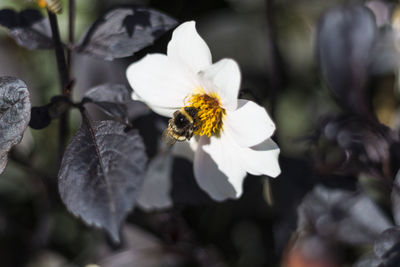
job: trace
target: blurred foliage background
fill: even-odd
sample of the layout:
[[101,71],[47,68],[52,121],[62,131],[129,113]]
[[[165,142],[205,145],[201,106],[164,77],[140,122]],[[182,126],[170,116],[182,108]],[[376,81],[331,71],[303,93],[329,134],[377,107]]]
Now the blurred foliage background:
[[[22,143],[11,152],[22,156],[24,161],[12,156],[6,170],[0,177],[0,266],[28,266],[32,267],[79,266],[95,263],[101,266],[226,266],[243,267],[272,266],[309,267],[350,266],[372,248],[371,238],[355,245],[346,242],[326,241],[327,237],[309,236],[298,246],[294,245],[299,239],[297,209],[304,196],[318,184],[337,190],[365,191],[380,205],[382,213],[387,217],[374,231],[380,231],[391,225],[391,217],[382,184],[376,179],[359,178],[358,173],[336,173],[332,171],[322,174],[316,170],[315,159],[310,153],[313,147],[308,140],[320,127],[322,116],[329,114],[339,115],[341,109],[323,81],[316,57],[316,31],[320,16],[330,8],[345,3],[364,3],[363,1],[275,0],[204,0],[200,1],[178,0],[77,0],[76,38],[78,39],[99,15],[110,7],[120,4],[136,4],[150,6],[171,15],[181,21],[196,20],[198,31],[210,47],[214,62],[222,58],[235,58],[241,67],[244,97],[252,99],[266,107],[277,123],[276,139],[280,146],[282,175],[274,180],[264,177],[250,177],[246,178],[244,194],[239,200],[220,203],[205,201],[200,204],[177,204],[174,208],[165,211],[149,212],[137,208],[130,214],[123,232],[123,244],[115,245],[100,231],[88,227],[66,211],[57,194],[56,177],[58,165],[55,155],[57,150],[57,120],[42,131],[28,129]],[[45,105],[52,96],[59,94],[57,69],[53,50],[29,51],[16,45],[4,29],[0,29],[0,75],[18,76],[28,84],[34,106]],[[90,87],[107,82],[127,83],[124,70],[132,62],[151,52],[165,52],[171,33],[167,33],[154,44],[129,58],[106,62],[80,55],[75,56],[74,76],[76,81],[74,98],[79,99]],[[379,76],[372,100],[377,115],[381,122],[393,128],[398,127],[398,96],[395,70]],[[317,196],[309,201],[318,207],[320,202],[323,210],[330,210],[328,202],[335,198],[323,187],[314,192]],[[12,8],[18,10],[37,7],[34,2],[23,0],[0,0],[0,8]],[[58,17],[63,40],[67,38],[67,11]],[[387,5],[390,11],[395,9],[397,1],[369,1]],[[71,127],[75,130],[79,125],[79,116],[72,116]],[[104,114],[92,109],[95,118],[104,118]],[[309,261],[308,253],[311,247],[316,259]],[[145,129],[140,131],[147,138],[151,129]],[[335,152],[330,150],[325,156],[335,158]],[[180,168],[189,163],[177,161],[176,165]],[[142,120],[149,120],[158,116],[153,115]],[[145,125],[138,119],[137,126]],[[67,9],[67,0],[62,5]],[[303,251],[304,243],[308,252]]]

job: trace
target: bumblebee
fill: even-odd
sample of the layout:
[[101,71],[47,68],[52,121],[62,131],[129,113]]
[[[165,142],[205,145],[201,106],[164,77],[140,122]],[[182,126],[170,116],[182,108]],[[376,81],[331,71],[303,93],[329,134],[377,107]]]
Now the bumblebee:
[[197,115],[198,109],[191,107],[184,107],[174,112],[173,117],[169,120],[168,127],[163,133],[163,141],[169,145],[173,145],[177,141],[183,141],[188,140],[192,137],[194,132],[197,128],[196,124],[198,123]]
[[38,4],[42,7],[46,7],[53,13],[60,14],[62,11],[62,5],[61,0],[37,0]]

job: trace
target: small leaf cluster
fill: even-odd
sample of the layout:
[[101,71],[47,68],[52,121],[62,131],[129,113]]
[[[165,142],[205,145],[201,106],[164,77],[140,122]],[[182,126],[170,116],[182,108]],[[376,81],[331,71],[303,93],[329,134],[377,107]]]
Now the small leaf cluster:
[[[86,32],[78,43],[63,43],[58,32],[57,15],[48,10],[48,17],[43,16],[38,10],[29,9],[18,12],[10,9],[0,10],[0,25],[7,28],[11,37],[21,46],[31,50],[44,49],[54,49],[56,53],[62,94],[52,97],[47,105],[31,107],[28,86],[18,78],[8,77],[0,77],[0,174],[7,164],[7,155],[11,148],[20,142],[28,125],[34,129],[41,130],[50,125],[55,118],[61,121],[72,108],[77,108],[81,115],[81,126],[73,135],[62,156],[58,176],[58,185],[60,197],[69,211],[86,223],[106,230],[114,242],[119,242],[120,229],[127,215],[135,206],[138,192],[143,181],[147,162],[147,155],[143,140],[137,131],[131,126],[128,106],[132,103],[131,96],[132,90],[121,84],[103,84],[87,90],[81,101],[74,103],[71,98],[74,82],[71,72],[72,64],[66,54],[84,54],[104,60],[111,60],[127,57],[150,45],[163,34],[173,28],[177,23],[172,17],[151,8],[126,5],[115,7],[100,16]],[[110,116],[114,120],[93,121],[85,106],[89,103],[93,104]],[[67,137],[69,132],[60,134]]]
[[[363,267],[394,267],[399,265],[400,258],[399,225],[400,199],[399,156],[398,152],[400,131],[396,128],[389,127],[381,122],[373,104],[374,93],[379,91],[379,80],[398,71],[397,67],[389,61],[383,69],[379,58],[384,54],[395,56],[399,53],[383,45],[396,35],[395,29],[387,25],[379,26],[373,12],[364,5],[343,5],[328,10],[320,17],[316,37],[316,52],[318,65],[325,85],[332,95],[338,107],[337,111],[321,117],[314,133],[309,138],[309,152],[317,174],[327,178],[305,195],[297,209],[297,227],[287,258],[288,262],[301,262],[306,266],[319,263],[323,266],[340,266],[346,262],[357,262],[352,266]],[[368,245],[368,249],[359,249]],[[344,177],[345,181],[338,179]],[[313,257],[307,258],[312,253]]]

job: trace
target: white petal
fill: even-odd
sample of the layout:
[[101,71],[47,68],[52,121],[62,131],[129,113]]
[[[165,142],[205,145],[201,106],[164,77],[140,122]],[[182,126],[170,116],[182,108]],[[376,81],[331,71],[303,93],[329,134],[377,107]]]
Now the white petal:
[[162,116],[168,117],[172,117],[174,112],[178,109],[180,108],[164,108],[153,106],[151,106],[149,105],[154,112]]
[[214,199],[220,201],[229,198],[238,198],[242,193],[242,187],[243,181],[246,175],[246,171],[241,167],[240,160],[235,151],[232,151],[228,140],[221,138],[211,138],[211,142],[209,144],[210,139],[205,137],[201,137],[199,143],[198,149],[195,154],[194,167],[194,172],[196,180],[200,187],[210,195]]
[[191,148],[193,152],[197,151],[198,146],[199,144],[200,136],[194,136],[190,139],[189,144],[190,142],[190,148]]
[[275,125],[264,108],[251,101],[243,100],[239,99],[238,102],[238,109],[234,111],[227,114],[226,119],[224,123],[224,130],[229,132],[233,137],[238,145],[245,147],[250,147],[259,144],[267,139],[272,136],[275,129]]
[[207,45],[203,39],[199,35],[196,30],[194,21],[190,21],[182,24],[175,29],[173,33],[172,38],[168,45],[167,52],[168,57],[172,60],[189,68],[195,73],[199,72],[201,70],[206,68],[211,65],[212,61],[211,53]]
[[239,153],[242,157],[242,161],[245,166],[246,171],[254,175],[267,175],[271,177],[277,177],[281,172],[278,159],[279,154],[280,150],[276,143],[271,139],[267,139],[262,143],[254,147],[250,148],[241,148]]
[[171,188],[172,184],[171,179],[172,159],[172,155],[168,154],[156,156],[149,164],[141,190],[138,198],[138,202],[139,206],[146,210],[161,209],[167,208],[172,206],[172,201],[170,195]]
[[239,67],[237,63],[232,59],[222,59],[200,73],[200,77],[202,77],[203,89],[207,92],[216,92],[219,96],[221,100],[223,107],[228,110],[231,111],[235,110],[237,106],[237,100],[240,87],[241,75]]
[[140,101],[144,102],[142,98],[141,100],[141,97],[133,91],[131,95],[131,98],[136,101]]
[[176,108],[164,108],[160,107],[152,106],[146,103],[137,93],[133,92],[132,93],[131,98],[136,101],[140,101],[147,104],[147,105],[152,107],[150,108],[156,113],[162,116],[168,117],[172,117],[174,112],[178,109]]
[[195,74],[185,69],[168,59],[167,56],[160,54],[151,54],[136,62],[130,65],[127,70],[127,77],[130,84],[134,91],[134,97],[140,99],[151,107],[160,108],[170,108],[177,109],[183,106],[184,102],[184,99],[191,91],[200,86],[198,79]]

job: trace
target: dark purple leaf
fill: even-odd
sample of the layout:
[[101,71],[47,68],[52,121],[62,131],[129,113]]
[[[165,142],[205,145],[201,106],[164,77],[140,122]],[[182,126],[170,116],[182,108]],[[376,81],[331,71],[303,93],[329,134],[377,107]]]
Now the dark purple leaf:
[[2,9],[4,10],[0,10],[0,25],[9,28],[24,27],[28,27],[35,23],[40,22],[43,18],[43,17],[39,11],[32,9],[27,9],[22,11],[18,13],[11,9]]
[[49,107],[50,106],[46,105],[44,106],[32,107],[31,112],[31,118],[29,124],[30,127],[37,130],[43,129],[50,125],[52,119],[50,116],[49,111]]
[[377,257],[381,259],[383,264],[380,266],[391,267],[397,267],[400,262],[400,227],[394,227],[384,231],[380,236],[375,242],[374,247],[374,251]]
[[397,172],[395,180],[393,184],[392,193],[391,198],[392,196],[392,206],[393,216],[396,223],[396,225],[400,225],[400,171]]
[[365,256],[360,259],[355,265],[355,267],[398,267],[400,260],[400,227],[391,227],[393,228],[386,229],[375,241],[373,249],[373,253],[369,253]]
[[170,208],[172,204],[179,205],[201,205],[213,203],[212,199],[200,188],[195,179],[193,173],[193,164],[188,160],[180,157],[184,155],[179,155],[176,157],[170,153],[166,153],[161,150],[149,163],[147,168],[145,181],[143,185],[139,200],[140,206],[146,210]]
[[374,255],[369,255],[364,256],[359,260],[355,263],[353,267],[381,267],[382,261],[379,259]]
[[393,250],[393,249],[397,247],[399,249],[397,250],[400,254],[400,227],[394,227],[384,231],[376,241],[374,247],[374,251],[377,256],[382,258],[383,257],[389,252]]
[[164,153],[160,153],[150,160],[146,171],[145,178],[138,200],[138,204],[143,208],[147,210],[156,209],[161,209],[168,208],[172,206],[172,201],[170,196],[171,184],[171,180],[172,162],[173,158],[172,153]]
[[35,49],[49,49],[53,47],[53,43],[51,35],[51,31],[49,22],[47,18],[43,17],[39,11],[31,9],[24,10],[18,13],[13,10],[9,9],[0,10],[0,25],[4,26],[10,30],[10,34],[16,41],[19,45],[28,49],[34,50]]
[[128,226],[124,228],[123,236],[124,238],[124,246],[121,250],[108,252],[109,248],[105,247],[107,254],[103,253],[98,261],[101,267],[121,267],[136,266],[145,267],[168,266],[183,266],[183,253],[178,253],[178,252],[166,249],[162,241],[152,234],[131,226]]
[[213,202],[209,196],[200,188],[196,181],[194,177],[193,170],[193,164],[187,160],[179,157],[174,159],[172,168],[172,172],[171,176],[172,182],[171,198],[175,204],[196,205],[211,203]]
[[147,105],[140,101],[131,101],[126,104],[127,110],[127,115],[129,119],[129,121],[131,121],[135,120],[140,117],[145,116],[151,113],[151,111],[149,107]]
[[42,106],[32,107],[31,112],[31,119],[29,125],[31,128],[39,130],[47,127],[51,123],[52,119],[60,117],[63,114],[70,108],[71,104],[71,100],[64,96],[60,95],[61,96],[56,96],[52,97],[50,103],[46,105]]
[[394,29],[388,25],[379,28],[378,37],[375,44],[371,58],[371,66],[370,70],[373,75],[380,75],[390,74],[397,71],[400,67],[400,55],[397,44],[398,44],[398,31]]
[[137,196],[137,191],[141,186],[143,180],[147,157],[142,139],[136,131],[125,132],[123,124],[113,121],[92,122],[85,118],[81,126],[72,139],[65,152],[59,173],[59,190],[63,201],[69,210],[75,215],[80,217],[88,224],[103,228],[108,231],[114,241],[119,242],[119,230],[126,216],[133,209]]
[[333,237],[338,241],[350,244],[355,244],[372,243],[379,235],[384,230],[392,225],[379,208],[365,195],[359,193],[355,194],[351,192],[338,189],[332,190],[318,186],[306,196],[298,208],[298,226],[300,230],[314,229],[319,236],[326,237]]
[[317,51],[319,63],[323,76],[332,92],[336,95],[340,103],[345,107],[356,113],[365,114],[370,112],[368,93],[366,89],[368,78],[368,70],[371,59],[371,54],[377,35],[377,29],[372,12],[367,8],[363,6],[345,6],[332,9],[323,16],[319,24],[317,35]]
[[122,119],[127,122],[129,117],[128,110],[128,105],[132,102],[131,96],[132,90],[124,85],[118,84],[104,84],[95,87],[86,92],[84,96],[84,101],[92,102],[102,109],[105,113],[113,117]]
[[29,98],[29,93],[26,84],[22,81],[13,77],[0,77],[0,173],[2,173],[7,163],[7,154],[10,150],[10,149],[21,141],[24,132],[30,120],[30,110],[31,106]]
[[105,60],[112,60],[116,58],[121,58],[131,56],[136,52],[152,44],[158,38],[177,24],[176,20],[167,15],[153,9],[145,7],[139,7],[126,5],[114,8],[107,12],[98,19],[79,42],[78,51]]
[[[389,163],[391,155],[391,147],[396,144],[397,140],[396,133],[386,126],[378,122],[366,118],[362,116],[354,115],[345,114],[333,117],[329,116],[322,119],[316,134],[314,142],[315,146],[314,157],[321,170],[328,170],[336,169],[346,173],[354,173],[355,171],[370,172],[381,171],[381,166]],[[329,159],[328,155],[333,152],[340,152],[342,156],[339,158]],[[330,147],[320,144],[324,142],[330,144]]]

